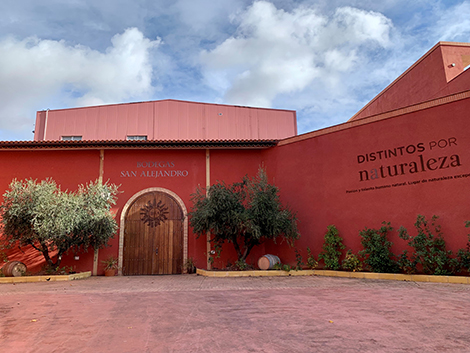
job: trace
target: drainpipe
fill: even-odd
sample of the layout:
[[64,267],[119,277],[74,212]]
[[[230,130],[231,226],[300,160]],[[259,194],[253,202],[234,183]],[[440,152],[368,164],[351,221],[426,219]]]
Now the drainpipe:
[[[206,196],[208,192],[210,187],[210,150],[206,148]],[[206,254],[207,260],[207,270],[211,270],[211,265],[210,258],[212,254],[211,248],[210,237],[210,232],[206,232],[206,239],[207,243],[206,250],[207,256]]]
[[46,111],[45,125],[44,129],[44,133],[43,140],[46,140],[46,136],[47,126],[48,119],[49,107]]

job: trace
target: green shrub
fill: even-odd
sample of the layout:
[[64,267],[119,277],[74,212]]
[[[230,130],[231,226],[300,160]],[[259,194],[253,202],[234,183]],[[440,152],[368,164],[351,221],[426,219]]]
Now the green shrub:
[[276,270],[282,270],[288,272],[294,269],[290,266],[286,264],[277,263],[273,265],[273,269]]
[[238,260],[235,262],[235,266],[236,270],[241,271],[251,270],[252,268],[252,266],[251,266],[244,261],[242,260]]
[[295,249],[296,265],[295,270],[302,270],[305,264],[303,263],[303,259],[301,255],[297,249]]
[[340,269],[340,262],[341,250],[345,248],[342,242],[342,238],[338,235],[339,233],[334,225],[327,226],[327,233],[325,234],[323,247],[319,255],[319,259],[323,260],[325,264],[325,269],[336,270]]
[[196,264],[195,260],[191,257],[188,257],[184,265],[184,267],[186,271],[188,274],[192,274],[196,272]]
[[[456,271],[459,272],[464,272],[470,273],[470,234],[468,234],[468,241],[465,249],[459,249],[457,253],[456,257],[454,260],[454,266]],[[470,227],[470,221],[466,221],[466,227]]]
[[383,222],[383,226],[379,230],[366,228],[359,233],[361,237],[361,244],[364,248],[358,253],[364,260],[364,264],[366,265],[366,269],[373,272],[384,273],[394,273],[398,271],[398,265],[394,259],[395,255],[390,251],[392,244],[387,238],[387,233],[393,229],[390,225],[390,223]]
[[318,265],[318,261],[316,261],[314,256],[311,252],[310,248],[308,246],[307,249],[307,267],[310,269],[314,270]]
[[342,263],[342,268],[347,271],[355,272],[362,271],[363,268],[362,263],[359,258],[358,255],[354,254],[351,249],[349,249],[346,254],[345,258]]
[[397,261],[397,265],[400,271],[407,274],[413,274],[417,272],[416,264],[413,261],[412,262],[408,256],[408,250],[404,250],[399,256]]
[[452,252],[447,250],[445,242],[443,238],[440,226],[436,224],[437,216],[433,216],[430,225],[423,215],[418,215],[415,225],[418,234],[414,236],[409,235],[408,231],[403,226],[398,230],[400,238],[408,241],[408,245],[414,249],[409,258],[406,249],[401,255],[399,261],[399,265],[405,272],[414,273],[418,270],[417,266],[420,265],[424,274],[439,275],[448,275],[453,273],[453,262],[451,259]]

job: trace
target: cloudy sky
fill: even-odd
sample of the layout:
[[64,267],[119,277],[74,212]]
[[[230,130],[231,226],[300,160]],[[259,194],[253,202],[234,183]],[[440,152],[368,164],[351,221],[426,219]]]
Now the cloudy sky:
[[297,110],[299,133],[302,133],[344,122],[439,41],[470,42],[470,0],[265,0],[0,0],[0,140],[32,140],[36,111],[103,104],[165,99],[173,99]]

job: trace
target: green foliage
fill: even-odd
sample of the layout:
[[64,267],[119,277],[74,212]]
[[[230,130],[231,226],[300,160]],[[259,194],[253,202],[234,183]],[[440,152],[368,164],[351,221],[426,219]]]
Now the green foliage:
[[187,273],[190,274],[195,273],[196,271],[196,264],[195,260],[192,257],[188,257],[184,265],[184,267]]
[[250,269],[250,267],[246,262],[241,260],[237,260],[235,263],[235,266],[236,270],[243,271]]
[[307,249],[307,267],[310,269],[314,270],[318,265],[318,263],[315,258],[313,254],[312,255],[311,250],[308,246]]
[[282,270],[288,272],[289,272],[294,269],[290,266],[286,264],[277,263],[273,265],[273,269],[276,270]]
[[[96,248],[103,248],[118,229],[117,224],[111,213],[111,206],[115,204],[118,187],[112,184],[102,184],[97,181],[84,185],[80,185],[76,192],[63,192],[52,179],[39,182],[29,179],[24,181],[13,180],[3,197],[3,203],[0,207],[0,213],[4,236],[2,239],[7,247],[16,244],[20,246],[30,245],[43,254],[47,264],[51,267],[58,267],[63,254],[73,247],[82,247],[86,252],[89,247]],[[57,250],[58,255],[55,263],[49,255],[52,250]]]
[[326,269],[335,270],[340,269],[340,262],[341,250],[345,248],[342,242],[342,239],[338,231],[334,225],[327,226],[327,233],[325,234],[323,246],[318,258],[324,261]]
[[400,256],[399,263],[401,268],[408,273],[414,273],[418,270],[417,266],[421,264],[422,270],[425,274],[438,275],[447,275],[453,273],[451,257],[452,252],[447,250],[445,242],[443,238],[440,226],[436,224],[437,216],[433,216],[430,225],[423,215],[418,215],[415,225],[418,234],[414,236],[409,235],[408,231],[403,226],[398,230],[400,238],[408,241],[408,245],[415,250],[409,257],[406,251]]
[[342,262],[342,268],[347,271],[357,272],[358,271],[362,271],[362,263],[359,258],[359,256],[353,253],[351,249],[349,249],[346,254],[345,258]]
[[8,257],[5,251],[4,250],[3,245],[0,244],[0,262],[6,262],[4,263],[8,262]]
[[100,262],[104,265],[104,269],[105,271],[118,269],[118,259],[111,255],[112,256],[107,256],[109,257],[105,260],[103,260]]
[[283,207],[280,201],[278,188],[268,183],[267,175],[261,167],[257,176],[253,178],[244,177],[242,181],[228,186],[222,181],[212,185],[206,193],[204,189],[198,188],[191,198],[193,205],[189,213],[191,226],[197,236],[210,233],[212,242],[220,245],[225,242],[232,243],[236,251],[238,260],[245,261],[252,248],[269,239],[276,240],[279,236],[289,241],[299,238],[295,214],[287,208]]
[[[0,262],[5,263],[9,262],[8,261],[8,257],[5,251],[4,252],[4,247],[1,243],[0,245]],[[0,277],[4,277],[4,275],[2,269],[0,269]]]
[[408,250],[404,250],[399,256],[397,262],[397,266],[399,267],[400,271],[409,274],[413,274],[417,272],[417,268],[416,265],[418,264],[411,261],[408,255]]
[[40,274],[47,275],[66,275],[75,273],[75,272],[71,266],[66,266],[62,267],[56,266],[51,266],[47,264],[41,269]]
[[[470,234],[468,234],[468,241],[465,249],[459,249],[454,260],[454,266],[456,271],[458,272],[462,272],[467,271],[465,272],[470,273]],[[466,221],[466,227],[470,227],[470,221]]]
[[301,255],[297,249],[295,249],[296,265],[295,270],[302,270],[305,264],[303,263],[303,259]]
[[359,233],[361,237],[361,243],[364,249],[359,252],[359,254],[364,260],[367,269],[373,272],[386,273],[394,273],[398,271],[398,266],[394,259],[395,255],[390,251],[392,244],[387,238],[387,233],[393,229],[390,225],[390,223],[383,222],[383,226],[379,230],[366,228]]

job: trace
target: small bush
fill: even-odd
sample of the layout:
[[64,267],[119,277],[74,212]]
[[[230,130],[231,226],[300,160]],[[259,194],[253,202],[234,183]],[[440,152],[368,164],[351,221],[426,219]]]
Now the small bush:
[[408,250],[404,250],[399,256],[397,262],[398,267],[401,272],[408,274],[413,274],[417,272],[416,264],[408,258]]
[[383,226],[379,230],[366,228],[359,233],[361,237],[361,242],[363,249],[359,253],[363,259],[367,269],[373,272],[384,273],[394,273],[398,271],[398,265],[394,259],[395,255],[390,251],[392,244],[387,238],[387,233],[393,229],[390,225],[390,223],[383,222]]
[[363,266],[358,256],[359,255],[354,254],[351,249],[349,249],[346,254],[345,258],[342,263],[342,268],[347,271],[355,272],[362,271]]
[[241,260],[237,260],[235,263],[235,268],[240,271],[245,271],[250,269],[250,267],[245,261]]
[[193,258],[192,257],[188,257],[184,265],[184,267],[186,271],[188,274],[192,274],[196,272],[196,264]]
[[[465,249],[459,249],[457,253],[456,257],[454,260],[454,265],[456,272],[465,272],[470,273],[470,234],[468,234],[468,241]],[[470,221],[466,221],[466,227],[470,227]]]
[[296,265],[295,270],[302,270],[305,264],[303,263],[303,259],[301,255],[297,249],[295,249]]
[[453,262],[451,259],[452,252],[447,250],[445,242],[443,238],[440,226],[436,224],[437,216],[433,216],[430,225],[423,215],[418,215],[415,225],[417,232],[417,236],[410,236],[406,228],[402,227],[398,230],[400,238],[408,241],[408,245],[415,250],[409,257],[406,251],[401,254],[399,261],[400,267],[409,273],[414,273],[418,270],[417,266],[420,265],[424,274],[437,275],[448,275],[453,273]]
[[277,263],[273,265],[273,269],[276,270],[282,270],[288,272],[294,269],[290,266],[286,264]]
[[318,261],[316,261],[314,256],[311,252],[310,248],[308,246],[307,249],[307,267],[310,269],[314,270],[318,265]]
[[334,225],[327,226],[327,232],[324,238],[324,242],[321,253],[319,255],[319,259],[323,260],[325,264],[325,269],[336,270],[340,270],[340,262],[341,250],[345,248],[342,242],[342,238],[338,235],[340,234]]

